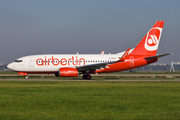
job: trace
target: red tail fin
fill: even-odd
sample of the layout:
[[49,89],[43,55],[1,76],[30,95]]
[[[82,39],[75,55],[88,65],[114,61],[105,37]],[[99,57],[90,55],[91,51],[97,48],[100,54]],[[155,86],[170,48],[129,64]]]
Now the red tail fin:
[[133,55],[137,55],[152,56],[156,55],[156,54],[160,40],[161,35],[164,22],[165,21],[157,21],[153,27],[152,27],[141,41],[134,49],[130,54]]

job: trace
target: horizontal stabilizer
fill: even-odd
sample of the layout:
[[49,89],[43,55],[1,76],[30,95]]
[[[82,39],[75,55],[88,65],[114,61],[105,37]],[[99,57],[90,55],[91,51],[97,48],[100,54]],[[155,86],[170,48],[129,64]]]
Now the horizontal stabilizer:
[[171,53],[165,53],[167,54],[163,54],[154,56],[147,57],[144,59],[150,59],[163,57],[169,55],[173,54]]

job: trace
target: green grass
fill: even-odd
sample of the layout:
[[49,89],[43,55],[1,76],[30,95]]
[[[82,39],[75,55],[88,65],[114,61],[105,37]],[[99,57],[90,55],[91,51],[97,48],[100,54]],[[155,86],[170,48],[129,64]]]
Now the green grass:
[[69,82],[65,81],[61,82],[41,81],[0,81],[0,119],[11,120],[54,120],[67,120],[110,120],[169,120],[180,119],[180,82],[115,82],[85,81],[87,82],[75,81]]

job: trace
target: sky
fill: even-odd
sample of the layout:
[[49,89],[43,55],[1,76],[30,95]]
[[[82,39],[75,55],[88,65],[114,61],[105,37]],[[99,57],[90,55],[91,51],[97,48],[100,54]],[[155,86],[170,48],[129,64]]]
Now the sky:
[[111,53],[113,54],[125,51],[129,48],[134,48],[141,40],[155,23],[156,21],[161,20],[165,21],[157,54],[172,53],[174,54],[159,59],[158,63],[165,63],[169,64],[172,62],[180,62],[180,57],[179,53],[180,49],[180,0],[152,0],[148,1],[142,0],[27,0],[0,0],[0,63],[8,64],[18,58],[29,55],[42,54],[75,54],[79,51],[79,54],[100,54],[103,50],[106,54]]

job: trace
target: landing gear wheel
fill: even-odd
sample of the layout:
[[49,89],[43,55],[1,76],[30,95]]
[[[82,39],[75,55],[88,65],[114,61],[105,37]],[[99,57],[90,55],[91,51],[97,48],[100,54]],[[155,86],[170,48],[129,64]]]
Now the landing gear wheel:
[[91,79],[91,75],[87,75],[87,79],[90,80]]
[[91,75],[85,75],[85,73],[82,77],[83,79],[87,79],[90,80],[91,79]]
[[28,79],[28,76],[25,76],[25,79]]
[[84,74],[82,77],[83,79],[87,79],[87,75]]

